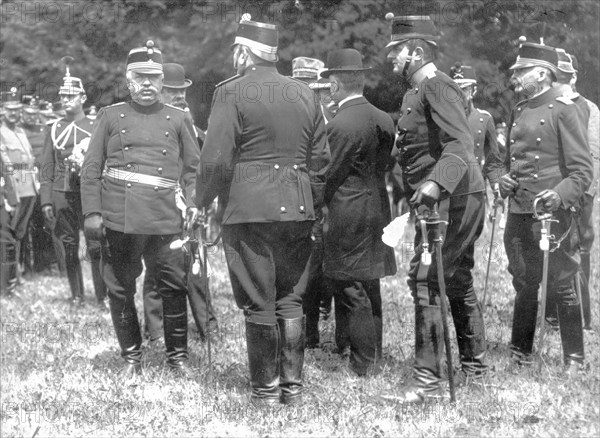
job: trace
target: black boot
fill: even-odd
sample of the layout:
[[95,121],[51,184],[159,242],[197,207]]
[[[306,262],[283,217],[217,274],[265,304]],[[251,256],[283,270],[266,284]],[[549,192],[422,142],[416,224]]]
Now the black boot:
[[478,301],[472,302],[466,302],[463,300],[450,300],[450,306],[455,326],[461,366],[461,372],[456,383],[465,384],[470,380],[482,378],[487,373],[488,367],[485,363],[486,349],[485,328],[481,309],[481,305]]
[[[74,304],[82,305],[83,301],[84,293],[83,279],[82,275],[81,266],[77,252],[74,257],[73,255],[69,258],[67,258],[67,274],[68,280],[72,295],[71,299]],[[67,251],[74,251],[72,248],[71,249],[67,249]]]
[[573,367],[578,367],[582,365],[584,360],[584,351],[581,310],[579,304],[567,304],[561,303],[558,307],[558,312],[561,340],[564,358],[564,362],[567,369]]
[[[536,293],[532,294],[522,293],[517,293],[514,310],[511,339],[511,344],[512,358],[518,365],[529,365],[532,363],[530,358],[532,353],[536,322],[538,302],[537,299],[537,288]],[[527,295],[535,297],[528,300]]]
[[302,373],[304,358],[305,334],[305,317],[291,319],[278,319],[281,339],[280,376],[281,402],[285,404],[294,404],[300,402],[302,398],[303,387],[302,380]]
[[251,403],[257,406],[269,406],[279,403],[280,394],[279,383],[279,367],[280,341],[279,324],[270,325],[253,323],[246,320],[246,336],[250,376],[252,389],[251,398]]
[[109,301],[112,321],[114,326],[116,335],[121,349],[121,355],[126,363],[121,373],[123,378],[128,379],[134,375],[141,372],[141,344],[142,342],[137,314],[133,300],[129,301],[117,300],[111,298]]
[[591,330],[591,318],[590,295],[589,287],[590,273],[590,253],[586,251],[582,251],[580,254],[581,258],[580,283],[581,299],[581,304],[583,316],[583,328],[586,330]]
[[413,380],[401,389],[398,401],[402,403],[423,403],[426,398],[438,398],[443,396],[444,392],[440,384],[441,380],[441,360],[444,353],[443,326],[442,327],[440,306],[415,306],[415,362],[413,368]]
[[98,303],[104,303],[107,295],[107,289],[102,276],[100,268],[101,260],[100,258],[90,258],[92,278],[94,289],[95,295]]
[[167,360],[167,365],[173,369],[186,371],[188,358],[187,343],[187,307],[186,294],[182,291],[175,291],[167,296],[163,296],[162,302],[163,312],[163,320],[164,338]]

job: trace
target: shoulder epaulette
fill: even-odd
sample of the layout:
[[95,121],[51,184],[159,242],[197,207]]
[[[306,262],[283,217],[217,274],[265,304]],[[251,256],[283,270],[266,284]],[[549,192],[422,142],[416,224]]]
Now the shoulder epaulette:
[[223,85],[241,77],[242,77],[241,75],[237,74],[219,83],[214,87],[217,88]]
[[490,113],[487,111],[483,109],[476,108],[477,110],[478,111],[483,114],[488,115],[486,116],[492,117]]
[[107,109],[123,105],[127,102],[120,102],[113,104],[100,109]]
[[165,104],[165,106],[170,108],[175,109],[181,112],[186,112],[185,110],[179,107],[169,104]]
[[570,105],[574,103],[569,97],[565,96],[559,96],[555,98],[557,99],[556,100],[563,103],[567,105]]

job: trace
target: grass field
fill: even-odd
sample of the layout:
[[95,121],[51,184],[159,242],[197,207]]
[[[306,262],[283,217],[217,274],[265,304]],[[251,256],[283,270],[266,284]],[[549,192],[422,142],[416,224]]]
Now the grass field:
[[[164,365],[164,347],[147,346],[144,352],[144,374],[131,386],[120,385],[115,375],[122,363],[108,312],[100,312],[94,304],[89,266],[86,261],[86,306],[72,310],[67,301],[70,294],[66,278],[37,276],[29,278],[14,297],[1,297],[1,437],[92,436],[263,436],[363,436],[367,437],[422,436],[594,437],[600,435],[600,339],[598,242],[592,256],[593,333],[585,332],[588,369],[569,381],[562,374],[559,333],[549,331],[541,371],[535,367],[519,370],[507,360],[514,297],[501,241],[502,230],[497,230],[489,290],[492,303],[485,311],[489,347],[488,362],[495,370],[485,389],[469,387],[457,391],[457,403],[442,402],[413,407],[381,402],[376,395],[395,392],[410,374],[413,357],[413,308],[405,278],[410,252],[411,232],[397,248],[399,273],[382,281],[384,308],[384,370],[376,377],[358,378],[348,371],[347,363],[332,353],[334,326],[332,318],[321,325],[323,349],[307,350],[304,373],[307,392],[302,406],[259,410],[248,406],[249,383],[242,313],[235,307],[221,249],[211,255],[214,271],[211,288],[221,327],[220,341],[213,348],[213,371],[209,376],[206,345],[201,343],[190,316],[190,359],[196,374],[191,380],[170,375]],[[490,232],[488,224],[477,248],[476,287],[482,294]],[[141,293],[137,294],[138,308],[141,312]]]

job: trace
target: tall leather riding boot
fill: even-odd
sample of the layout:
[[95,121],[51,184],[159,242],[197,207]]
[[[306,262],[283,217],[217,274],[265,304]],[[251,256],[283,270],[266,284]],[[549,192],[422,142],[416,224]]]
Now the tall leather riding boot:
[[162,302],[163,310],[163,319],[164,337],[167,359],[167,364],[172,368],[176,368],[180,369],[186,367],[188,358],[187,341],[187,307],[186,294],[182,292],[176,292],[167,297],[163,296]]
[[285,404],[293,404],[301,401],[303,389],[302,378],[302,372],[304,360],[305,334],[305,317],[291,319],[279,319],[278,322],[280,331],[281,343],[280,370],[280,377],[281,401]]
[[525,363],[532,352],[535,330],[538,304],[537,297],[537,288],[535,293],[517,293],[515,300],[511,339],[511,347],[512,353],[518,363]]
[[584,360],[584,350],[581,312],[579,304],[567,304],[561,303],[558,307],[558,313],[562,346],[565,365],[569,366],[572,365],[582,364]]
[[96,298],[98,302],[103,302],[107,295],[107,289],[101,274],[100,267],[101,259],[91,259],[91,267],[92,277]]
[[466,302],[463,300],[450,300],[450,306],[455,326],[460,359],[461,364],[461,368],[466,377],[479,377],[483,375],[488,371],[488,367],[485,363],[486,349],[485,329],[481,307],[481,305],[478,301],[472,302]]
[[400,390],[400,402],[405,403],[423,403],[427,397],[434,397],[444,395],[440,383],[442,379],[441,360],[444,353],[443,327],[441,320],[441,310],[439,306],[417,306],[415,308],[415,362],[413,368],[413,380]]
[[349,320],[348,313],[341,305],[341,299],[339,296],[335,296],[335,340],[338,352],[343,353],[345,349],[350,347],[349,327]]
[[590,295],[589,287],[590,275],[590,253],[587,251],[581,251],[580,255],[581,259],[581,266],[580,277],[581,283],[580,287],[581,293],[581,304],[583,315],[583,323],[584,329],[588,330],[591,329],[591,318]]
[[14,290],[16,286],[16,273],[17,269],[16,254],[16,249],[13,242],[2,242],[2,252],[0,279],[1,283],[0,290],[10,295]]
[[124,377],[130,377],[135,373],[141,372],[141,359],[142,355],[141,348],[142,341],[140,331],[139,323],[134,302],[132,297],[130,301],[116,300],[111,297],[109,301],[111,316],[115,330],[116,335],[121,349],[121,355],[126,363],[123,373]]
[[251,395],[251,403],[258,406],[267,406],[279,403],[280,394],[279,383],[280,379],[279,366],[280,344],[280,339],[279,324],[274,324],[270,325],[264,324],[259,324],[246,321],[246,335],[250,377],[252,390]]
[[83,279],[80,261],[79,259],[78,246],[70,244],[65,246],[67,275],[72,295],[72,300],[82,300],[84,295]]

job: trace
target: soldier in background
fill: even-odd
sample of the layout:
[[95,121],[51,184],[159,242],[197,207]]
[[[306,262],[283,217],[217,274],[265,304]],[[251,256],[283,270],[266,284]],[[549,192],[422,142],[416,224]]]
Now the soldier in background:
[[477,82],[474,68],[457,62],[450,70],[450,78],[454,80],[459,86],[463,93],[465,110],[470,130],[474,140],[474,147],[473,151],[477,161],[480,165],[484,176],[487,180],[492,190],[497,191],[497,185],[499,177],[503,174],[503,166],[498,149],[496,134],[493,118],[489,112],[475,107],[472,100],[477,92]]
[[579,108],[570,98],[563,96],[560,88],[551,87],[557,73],[558,55],[554,48],[538,44],[523,42],[520,47],[511,78],[516,93],[526,96],[513,109],[509,126],[505,173],[500,179],[501,196],[510,198],[509,210],[504,237],[505,248],[508,259],[508,269],[513,278],[513,285],[516,291],[511,340],[511,359],[519,365],[530,365],[538,308],[538,291],[542,278],[543,251],[539,249],[540,223],[532,216],[534,199],[539,199],[539,208],[552,213],[558,222],[552,224],[551,234],[557,237],[551,241],[547,285],[548,296],[558,304],[558,315],[565,370],[569,374],[575,372],[584,362],[584,352],[581,309],[576,290],[575,281],[579,266],[579,251],[572,208],[576,206],[592,181],[593,171],[587,140],[587,120],[583,121]]
[[[52,230],[45,226],[45,221],[41,206],[41,195],[38,193],[27,233],[22,242],[24,257],[23,263],[25,267],[25,273],[29,270],[36,272],[40,272],[50,270],[52,265],[56,260]],[[25,132],[31,145],[37,169],[41,167],[42,158],[46,134],[46,126],[40,114],[40,103],[39,98],[32,96],[23,96],[27,101],[23,110],[21,126]]]
[[[81,80],[70,75],[70,65],[73,59],[65,56],[66,72],[59,94],[65,116],[52,122],[47,131],[41,168],[41,201],[42,209],[47,225],[61,241],[64,249],[68,280],[71,291],[71,302],[75,305],[84,305],[84,290],[83,277],[80,259],[80,231],[83,226],[82,204],[80,191],[81,179],[86,177],[81,175],[81,166],[88,147],[95,121],[85,116],[83,105],[87,98]],[[86,249],[85,253],[89,255],[96,301],[99,308],[105,310],[106,288],[100,270],[101,247],[94,242],[86,241]]]
[[16,95],[17,90],[14,86],[8,96],[8,100],[3,103],[4,112],[0,129],[0,152],[6,167],[3,172],[12,176],[18,204],[13,216],[11,225],[16,241],[15,254],[16,258],[15,263],[12,267],[9,282],[21,283],[18,263],[21,257],[21,243],[27,232],[31,215],[34,208],[39,185],[38,176],[38,170],[36,166],[32,148],[25,132],[20,125],[22,106]]
[[8,167],[4,160],[4,154],[0,154],[0,258],[0,293],[10,295],[13,293],[16,286],[16,271],[17,267],[16,250],[16,240],[13,225],[13,218],[16,212],[18,205],[18,198],[15,188],[13,172],[8,172]]
[[[211,336],[215,341],[218,331],[218,322],[212,305],[208,305],[202,279],[197,275],[191,275],[191,264],[188,268],[187,280],[188,284],[188,298],[190,309],[201,339],[205,340],[207,336]],[[185,77],[185,71],[182,65],[174,63],[163,63],[164,80],[161,97],[163,103],[172,105],[182,109],[186,112],[193,124],[186,98],[186,90],[193,82]],[[154,341],[161,337],[163,329],[162,324],[162,301],[158,292],[156,280],[150,271],[146,271],[143,286],[143,293],[145,328],[146,333],[150,341]],[[193,134],[197,139],[201,148],[206,134],[199,128],[193,125],[194,130]],[[191,194],[185,194],[187,199]]]
[[[163,79],[162,53],[149,39],[145,46],[132,49],[127,56],[126,76],[132,100],[100,109],[83,167],[82,192],[83,212],[85,216],[84,231],[89,241],[103,242],[103,273],[108,289],[111,316],[125,364],[120,376],[127,381],[141,372],[142,338],[135,304],[136,280],[143,271],[142,261],[156,279],[163,306],[164,341],[168,368],[182,375],[188,375],[186,283],[183,251],[169,249],[171,243],[180,239],[183,228],[196,219],[197,212],[190,198],[186,206],[178,203],[178,188],[182,187],[186,194],[193,193],[199,157],[197,144],[190,119],[182,109],[160,102]],[[186,216],[187,225],[182,218],[182,212]]]

